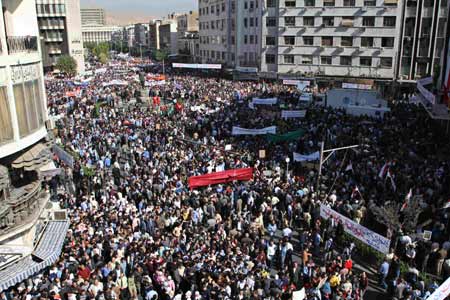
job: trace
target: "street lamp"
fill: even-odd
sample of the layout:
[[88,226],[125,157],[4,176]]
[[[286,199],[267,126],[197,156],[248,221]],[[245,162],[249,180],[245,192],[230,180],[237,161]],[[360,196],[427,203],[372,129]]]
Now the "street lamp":
[[285,160],[286,162],[286,179],[288,182],[289,176],[289,166],[290,158],[288,157],[287,156]]

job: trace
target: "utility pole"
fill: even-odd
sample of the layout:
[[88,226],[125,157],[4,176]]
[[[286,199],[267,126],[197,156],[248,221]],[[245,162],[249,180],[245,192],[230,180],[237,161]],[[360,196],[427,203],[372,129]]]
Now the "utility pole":
[[[318,175],[315,192],[318,194],[319,187],[320,185],[320,181],[322,173],[322,167],[325,162],[337,151],[360,147],[359,146],[361,145],[355,145],[347,146],[336,148],[324,150],[324,141],[322,141],[321,144],[320,153],[320,157]],[[325,158],[324,157],[324,153],[329,153]]]

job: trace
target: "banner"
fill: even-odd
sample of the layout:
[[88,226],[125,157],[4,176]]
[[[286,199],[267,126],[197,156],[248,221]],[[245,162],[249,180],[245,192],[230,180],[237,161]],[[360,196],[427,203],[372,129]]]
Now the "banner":
[[260,129],[250,129],[233,126],[232,131],[232,135],[236,136],[237,135],[257,135],[274,134],[276,133],[276,126],[272,126]]
[[257,104],[260,105],[272,105],[277,103],[278,101],[278,99],[276,98],[253,98],[252,101],[253,105]]
[[282,110],[281,118],[304,118],[306,114],[306,110]]
[[346,232],[361,241],[378,251],[384,254],[389,253],[390,240],[374,232],[355,222],[333,210],[325,205],[321,204],[320,209],[320,216],[325,219],[333,218],[336,223],[340,221],[343,226],[345,231]]
[[307,155],[300,154],[295,152],[293,154],[293,160],[296,161],[302,162],[305,161],[312,161],[319,160],[320,158],[320,152],[318,151],[311,154]]
[[127,86],[128,84],[128,82],[123,80],[111,80],[110,82],[104,83],[103,84],[104,87],[109,86],[117,85],[122,86]]
[[420,92],[424,99],[425,99],[429,102],[434,105],[436,102],[436,96],[431,92],[424,87],[426,85],[428,85],[432,83],[433,81],[432,77],[428,77],[423,79],[417,80],[417,88]]
[[305,93],[305,92],[301,94],[299,98],[299,101],[310,102],[312,99],[312,93]]
[[52,148],[53,152],[58,156],[58,158],[71,168],[75,167],[74,166],[74,158],[68,153],[60,147],[56,145],[53,145]]
[[275,142],[273,143],[288,141],[296,140],[303,136],[305,132],[303,129],[299,129],[299,130],[294,131],[283,134],[275,135],[277,134],[268,134],[266,135],[266,139],[270,142]]
[[440,285],[427,299],[428,300],[444,300],[450,293],[450,278],[448,278],[445,282]]
[[222,67],[221,64],[193,64],[177,63],[173,63],[172,66],[174,68],[179,68],[198,69],[219,69],[219,71]]
[[294,291],[293,293],[292,300],[304,300],[306,297],[306,293],[305,288],[300,289],[302,290]]
[[253,179],[253,168],[243,168],[239,169],[235,169],[217,172],[212,173],[198,176],[192,176],[188,178],[188,183],[191,190],[195,188],[205,186],[236,181],[234,180],[247,181]]
[[364,84],[350,83],[344,83],[346,82],[342,83],[342,88],[347,89],[354,89],[367,90],[371,90],[372,88],[372,86],[368,84]]

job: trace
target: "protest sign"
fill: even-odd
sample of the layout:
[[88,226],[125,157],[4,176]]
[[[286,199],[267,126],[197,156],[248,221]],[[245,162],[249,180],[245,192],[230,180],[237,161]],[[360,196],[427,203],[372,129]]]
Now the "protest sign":
[[284,118],[304,118],[306,114],[306,110],[282,110],[281,117]]
[[378,234],[355,222],[333,210],[325,205],[321,204],[320,209],[320,216],[325,219],[333,218],[335,222],[339,222],[343,225],[345,232],[346,232],[361,241],[378,251],[384,254],[389,253],[390,240]]
[[300,154],[295,152],[293,154],[293,160],[296,161],[302,162],[305,161],[310,161],[319,160],[320,156],[320,155],[319,151],[318,151],[311,154],[307,155]]
[[250,129],[233,126],[232,131],[232,135],[260,135],[269,134],[267,133],[275,134],[276,132],[276,126],[272,126],[260,129]]

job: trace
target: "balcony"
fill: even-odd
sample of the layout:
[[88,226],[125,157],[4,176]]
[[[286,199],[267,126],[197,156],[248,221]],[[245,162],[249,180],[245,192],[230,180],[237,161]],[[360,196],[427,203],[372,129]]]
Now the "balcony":
[[37,52],[38,50],[37,36],[9,36],[7,38],[8,50],[10,54],[28,52],[28,53],[33,52]]

